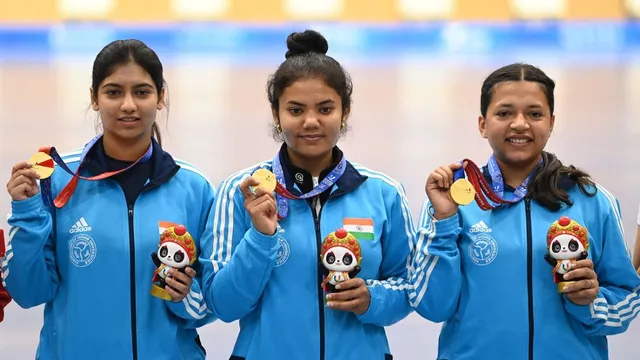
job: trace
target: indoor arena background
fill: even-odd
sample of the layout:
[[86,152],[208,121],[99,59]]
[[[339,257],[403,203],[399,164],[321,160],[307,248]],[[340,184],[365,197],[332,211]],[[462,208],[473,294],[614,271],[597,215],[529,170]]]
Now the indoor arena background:
[[[267,78],[284,58],[286,35],[311,27],[327,36],[331,54],[349,70],[355,83],[350,135],[341,143],[349,158],[389,174],[404,183],[415,215],[423,202],[425,177],[435,166],[467,157],[484,164],[491,150],[481,137],[476,129],[481,81],[494,69],[511,62],[526,61],[539,66],[557,81],[555,130],[547,148],[566,162],[584,168],[621,200],[627,244],[633,247],[640,191],[638,165],[640,130],[640,23],[635,20],[640,11],[640,1],[586,0],[157,0],[0,0],[0,176],[4,185],[14,162],[27,159],[42,145],[54,145],[62,151],[80,147],[95,134],[96,115],[88,109],[92,60],[100,49],[115,38],[139,38],[156,49],[165,65],[171,106],[167,123],[165,115],[160,120],[167,149],[177,157],[198,165],[216,185],[228,174],[272,156],[279,146],[269,135],[270,112],[264,91]],[[12,303],[0,328],[0,357],[4,360],[33,359],[42,322],[42,307],[25,310]],[[393,354],[400,360],[435,359],[439,327],[414,315],[388,329]],[[199,330],[210,359],[220,360],[229,358],[238,325],[216,322]],[[639,319],[626,334],[610,337],[612,360],[638,360]],[[0,214],[9,211],[9,197],[0,203]]]

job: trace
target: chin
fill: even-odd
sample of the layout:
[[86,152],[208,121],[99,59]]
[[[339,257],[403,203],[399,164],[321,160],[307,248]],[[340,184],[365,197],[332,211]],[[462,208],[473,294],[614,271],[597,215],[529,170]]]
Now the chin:
[[321,156],[332,150],[332,147],[330,147],[325,144],[310,145],[308,144],[297,144],[295,150],[298,154],[302,156],[311,158]]

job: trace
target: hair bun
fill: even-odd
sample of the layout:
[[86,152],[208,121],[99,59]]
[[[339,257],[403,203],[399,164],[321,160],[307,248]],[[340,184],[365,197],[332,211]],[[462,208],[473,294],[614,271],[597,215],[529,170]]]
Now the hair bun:
[[295,32],[290,34],[287,39],[287,46],[288,50],[285,55],[286,60],[287,59],[293,56],[300,55],[307,53],[315,53],[326,54],[328,50],[328,43],[324,36],[318,32],[313,30],[307,30],[303,32]]

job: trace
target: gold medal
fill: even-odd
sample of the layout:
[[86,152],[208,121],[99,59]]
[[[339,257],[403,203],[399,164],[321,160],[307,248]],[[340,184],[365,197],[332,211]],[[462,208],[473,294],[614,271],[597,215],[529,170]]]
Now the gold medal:
[[31,158],[27,161],[33,165],[31,169],[32,169],[40,176],[40,180],[45,179],[51,176],[54,170],[54,162],[52,158],[47,154],[42,152],[38,152],[31,157]]
[[[275,191],[277,183],[275,176],[272,172],[266,169],[262,168],[255,171],[252,175],[254,179],[260,182],[258,187],[269,193]],[[256,191],[253,188],[252,191]]]
[[455,181],[450,188],[450,193],[454,201],[459,205],[467,205],[471,203],[474,199],[476,191],[471,183],[466,178],[462,178]]

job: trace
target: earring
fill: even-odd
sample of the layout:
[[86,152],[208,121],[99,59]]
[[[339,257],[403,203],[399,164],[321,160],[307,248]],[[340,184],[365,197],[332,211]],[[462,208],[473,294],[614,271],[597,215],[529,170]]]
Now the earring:
[[279,133],[283,132],[282,131],[280,124],[277,124],[276,127],[277,132]]
[[343,121],[341,124],[340,131],[343,131],[344,130],[346,126],[346,122]]

